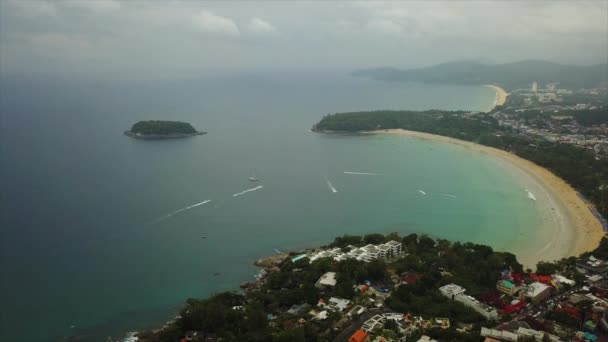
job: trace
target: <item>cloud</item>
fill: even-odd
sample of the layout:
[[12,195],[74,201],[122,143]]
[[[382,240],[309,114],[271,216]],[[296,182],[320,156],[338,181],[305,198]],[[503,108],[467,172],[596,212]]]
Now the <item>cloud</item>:
[[373,18],[367,23],[366,28],[371,31],[382,34],[395,35],[399,35],[402,33],[402,29],[401,25],[397,23],[390,19],[382,18]]
[[47,16],[55,16],[57,12],[56,6],[52,3],[46,1],[38,0],[8,0],[7,5],[14,9],[16,14],[23,17],[31,18]]
[[236,37],[240,36],[240,31],[234,20],[229,18],[218,15],[206,10],[201,10],[198,14],[193,17],[193,23],[196,28],[207,33],[227,35]]
[[66,7],[71,8],[75,8],[87,10],[93,12],[105,12],[117,10],[121,8],[121,3],[116,0],[65,0],[60,2],[60,4]]
[[277,30],[275,26],[274,26],[270,23],[269,22],[259,18],[255,17],[256,18],[252,18],[247,27],[250,32],[258,34],[271,34],[276,32]]

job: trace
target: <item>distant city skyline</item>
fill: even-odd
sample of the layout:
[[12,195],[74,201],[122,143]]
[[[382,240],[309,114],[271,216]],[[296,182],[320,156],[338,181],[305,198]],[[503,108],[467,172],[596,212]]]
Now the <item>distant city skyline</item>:
[[492,63],[501,63],[527,59],[540,59],[563,63],[584,64],[605,63],[608,58],[608,1],[570,2],[474,2],[263,2],[135,1],[101,0],[84,1],[4,0],[0,2],[0,70],[5,73],[23,73],[34,72],[140,78],[172,78],[194,73],[235,71],[302,69],[346,69],[383,66],[416,67],[460,59],[476,59]]

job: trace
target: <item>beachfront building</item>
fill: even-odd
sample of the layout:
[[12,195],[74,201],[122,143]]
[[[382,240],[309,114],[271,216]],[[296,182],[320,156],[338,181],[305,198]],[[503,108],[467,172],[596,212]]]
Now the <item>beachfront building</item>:
[[499,292],[503,293],[509,296],[513,296],[519,289],[517,286],[509,281],[505,280],[498,280],[496,288]]
[[439,291],[446,297],[459,302],[471,308],[480,314],[484,317],[489,320],[494,320],[498,319],[498,314],[497,310],[490,306],[484,303],[479,302],[478,300],[472,297],[465,294],[466,289],[462,287],[455,284],[449,284],[439,288]]
[[529,298],[533,304],[537,304],[547,298],[551,295],[551,287],[542,283],[538,282],[534,282],[528,286],[525,292],[525,296]]
[[335,248],[314,253],[309,256],[310,263],[320,258],[330,258],[336,261],[341,261],[349,259],[353,259],[365,262],[370,262],[374,260],[385,260],[402,254],[403,252],[402,243],[392,240],[385,243],[377,245],[368,244],[368,245],[362,247],[348,246],[349,251],[345,253],[339,248]]
[[336,273],[334,272],[328,272],[324,274],[323,274],[315,284],[315,286],[320,288],[325,287],[334,287],[336,284]]

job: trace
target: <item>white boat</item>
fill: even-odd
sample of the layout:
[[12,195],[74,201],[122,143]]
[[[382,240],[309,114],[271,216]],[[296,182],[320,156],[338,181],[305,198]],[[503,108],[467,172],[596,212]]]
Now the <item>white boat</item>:
[[254,182],[260,181],[259,180],[256,176],[255,170],[256,169],[252,170],[252,174],[249,178],[249,181]]

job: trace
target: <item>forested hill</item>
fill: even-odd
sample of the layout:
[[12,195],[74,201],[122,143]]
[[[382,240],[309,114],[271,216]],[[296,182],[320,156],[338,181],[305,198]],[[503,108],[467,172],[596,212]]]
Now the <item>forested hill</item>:
[[312,128],[316,131],[358,132],[387,129],[401,129],[412,130],[460,138],[466,140],[476,140],[481,135],[492,134],[498,127],[496,120],[489,115],[479,113],[476,120],[464,119],[465,112],[459,111],[441,111],[437,110],[423,111],[395,111],[385,110],[379,111],[340,113],[327,115]]
[[162,136],[171,137],[178,137],[202,134],[204,132],[197,132],[192,125],[186,122],[174,121],[150,120],[148,121],[141,121],[133,125],[130,131],[124,132],[128,135],[139,137],[164,137]]
[[486,64],[474,61],[465,61],[445,63],[423,68],[404,70],[390,67],[359,70],[352,74],[378,80],[393,81],[457,84],[498,84],[508,89],[512,89],[530,86],[532,82],[536,81],[542,85],[547,83],[560,82],[560,87],[573,89],[580,88],[591,88],[608,82],[608,64],[602,64],[586,66],[572,65],[565,65],[544,61],[529,60],[505,64]]

